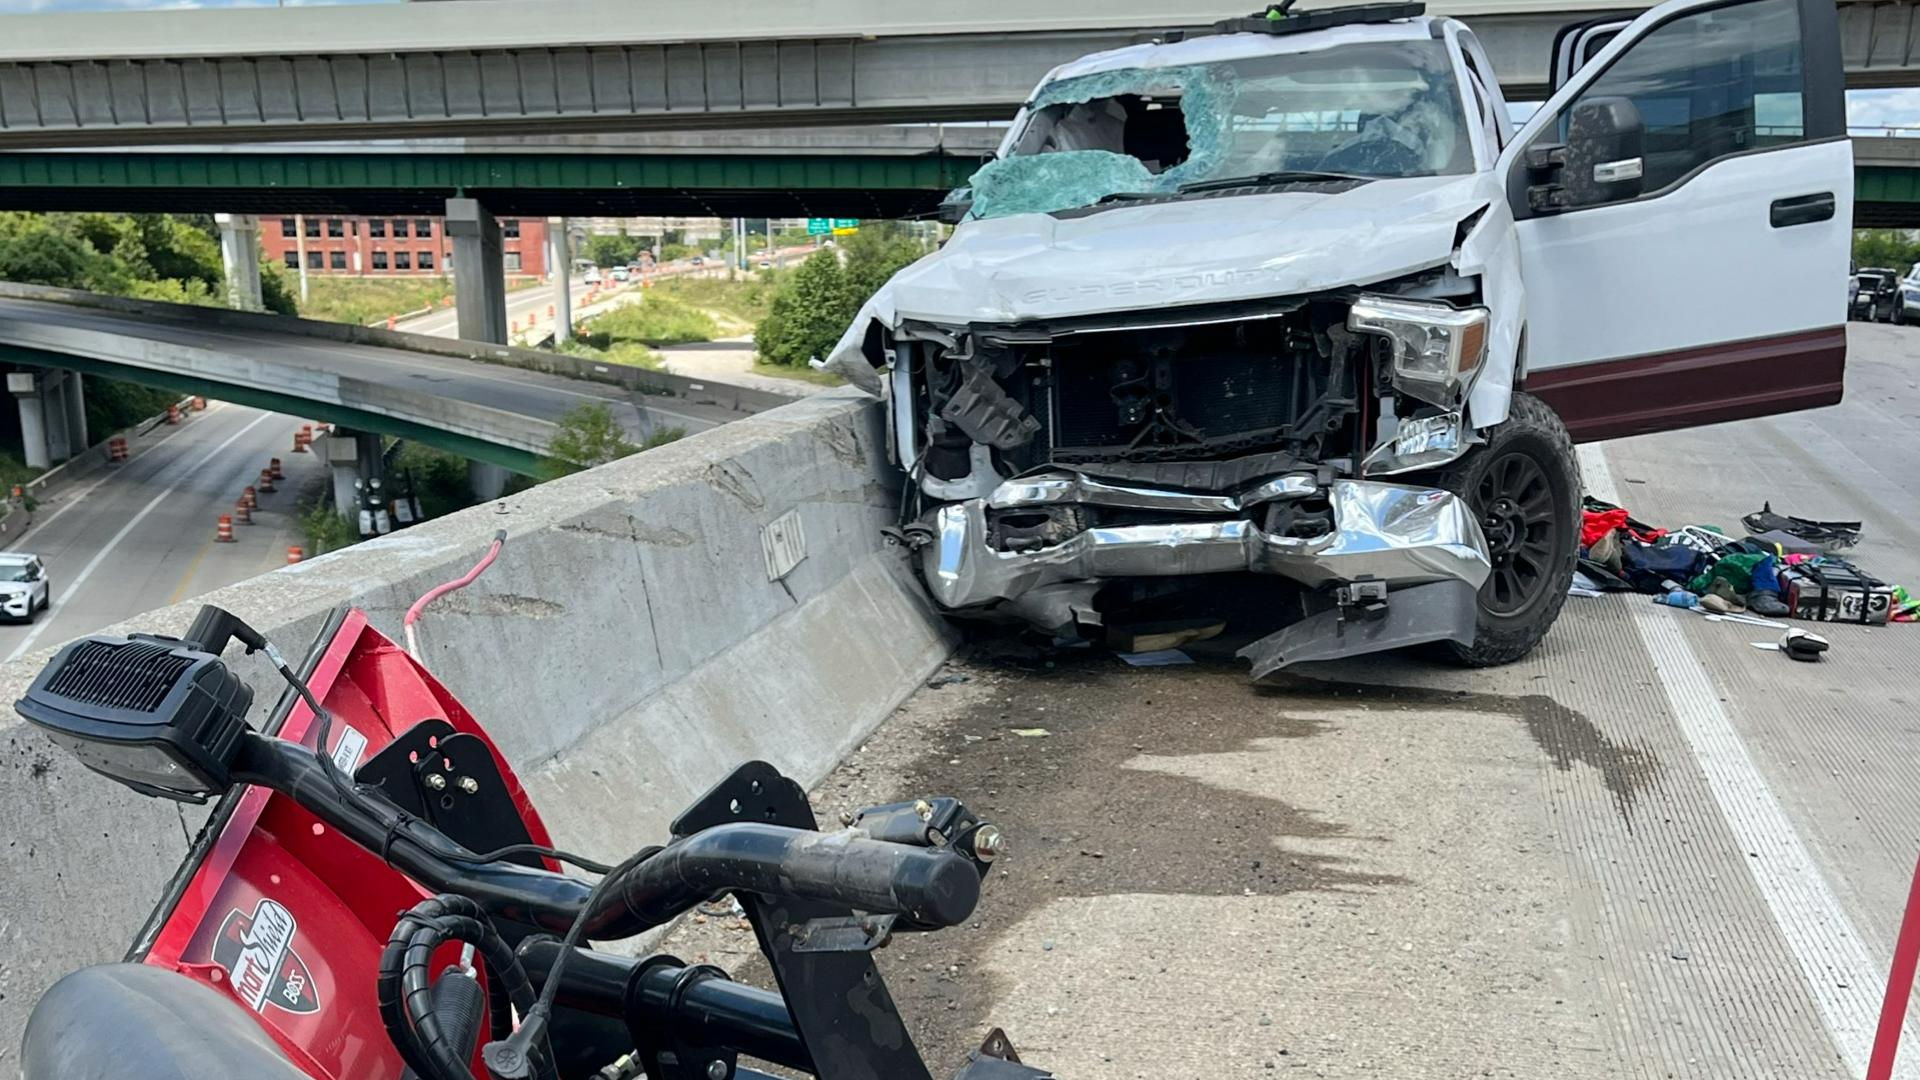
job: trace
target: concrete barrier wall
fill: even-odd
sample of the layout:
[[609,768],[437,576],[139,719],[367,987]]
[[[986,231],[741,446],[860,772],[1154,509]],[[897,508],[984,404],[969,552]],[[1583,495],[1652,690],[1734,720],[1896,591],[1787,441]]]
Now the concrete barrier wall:
[[[523,778],[561,845],[611,861],[663,836],[670,816],[739,761],[763,757],[809,784],[818,780],[952,650],[950,630],[928,610],[898,551],[885,547],[878,530],[894,520],[898,481],[885,464],[879,410],[870,400],[844,390],[823,394],[489,504],[203,596],[234,611],[297,655],[335,605],[354,603],[397,640],[404,607],[426,589],[467,569],[501,527],[510,535],[502,557],[473,587],[440,601],[420,624],[426,662],[487,726]],[[16,1069],[19,1034],[32,1005],[51,980],[80,965],[117,959],[179,858],[198,819],[174,804],[142,798],[86,771],[8,711],[0,720],[0,1076]],[[806,556],[781,581],[769,581],[761,530],[790,510],[801,520]],[[16,700],[52,650],[0,666],[0,698]],[[181,632],[200,601],[161,610],[113,629]],[[258,712],[279,696],[279,679],[254,658],[236,662],[255,686]]]

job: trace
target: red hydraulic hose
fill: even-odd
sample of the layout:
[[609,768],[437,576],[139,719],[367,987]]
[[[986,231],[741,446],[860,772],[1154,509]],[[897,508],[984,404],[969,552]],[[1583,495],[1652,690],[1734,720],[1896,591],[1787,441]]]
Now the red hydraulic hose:
[[503,528],[497,531],[487,551],[477,564],[459,578],[441,584],[428,591],[414,602],[406,612],[403,620],[408,652],[419,659],[414,627],[425,608],[440,597],[468,586],[494,562],[502,548],[507,534]]

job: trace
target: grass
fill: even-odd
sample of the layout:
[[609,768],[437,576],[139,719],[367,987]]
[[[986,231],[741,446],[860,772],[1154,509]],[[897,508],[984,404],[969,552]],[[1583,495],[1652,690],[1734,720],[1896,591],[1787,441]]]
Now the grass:
[[[383,324],[387,317],[406,315],[430,306],[438,308],[453,294],[453,282],[445,276],[395,277],[386,278],[310,275],[308,301],[299,304],[299,315],[304,318],[361,325]],[[513,291],[540,283],[535,279],[522,279],[508,282],[508,290]]]
[[404,315],[430,305],[437,307],[453,292],[452,282],[444,277],[396,278],[356,278],[317,276],[309,277],[309,296],[307,302],[300,304],[300,315],[305,318],[362,325],[383,321],[390,316]]
[[640,368],[653,371],[664,371],[663,357],[642,345],[634,342],[619,342],[602,349],[575,338],[559,345],[556,350],[565,354],[579,356],[600,362]]
[[792,367],[768,363],[756,356],[751,370],[755,374],[786,379],[830,387],[844,385],[845,380],[839,376],[828,372],[817,371],[809,367]]
[[625,304],[587,320],[581,327],[579,336],[585,343],[597,348],[606,349],[617,343],[635,343],[653,346],[711,341],[720,335],[720,329],[713,317],[698,308],[675,298],[661,295],[656,291],[636,302]]
[[696,277],[668,277],[657,280],[650,291],[657,296],[667,296],[693,307],[722,314],[749,327],[764,318],[769,310],[780,279],[789,271],[770,270],[758,271],[749,279],[733,281],[720,278]]
[[23,485],[39,476],[42,470],[34,469],[27,466],[11,453],[0,451],[0,496],[4,496],[15,485]]
[[330,496],[311,505],[302,512],[299,521],[306,543],[306,555],[314,556],[353,545],[360,541],[357,524],[335,510]]

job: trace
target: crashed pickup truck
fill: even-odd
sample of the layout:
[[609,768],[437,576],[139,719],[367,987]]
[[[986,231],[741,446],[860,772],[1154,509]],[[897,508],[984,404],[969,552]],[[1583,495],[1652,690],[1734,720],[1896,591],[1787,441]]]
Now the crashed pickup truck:
[[1088,636],[1222,574],[1259,602],[1277,628],[1242,651],[1259,675],[1290,664],[1439,641],[1470,665],[1508,663],[1536,646],[1561,610],[1577,555],[1582,486],[1573,443],[1828,405],[1841,398],[1853,186],[1835,5],[1829,0],[1672,0],[1635,17],[1617,15],[1565,27],[1548,58],[1550,95],[1517,130],[1488,56],[1467,25],[1407,3],[1256,15],[1188,36],[1091,55],[1050,72],[1016,116],[998,152],[952,200],[963,214],[948,244],[892,278],[861,310],[826,365],[887,402],[893,455],[912,481],[904,529],[932,598],[952,615],[1019,619],[1053,634]]

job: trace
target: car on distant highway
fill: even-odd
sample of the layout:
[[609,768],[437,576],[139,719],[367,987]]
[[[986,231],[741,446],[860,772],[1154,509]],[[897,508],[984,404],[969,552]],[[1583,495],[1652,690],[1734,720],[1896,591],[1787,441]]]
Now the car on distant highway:
[[597,267],[586,270],[583,280],[584,284],[589,285],[600,285],[603,281],[603,275],[599,269]]
[[690,261],[690,265],[697,267],[704,265],[704,259],[700,256],[693,256]]
[[615,282],[627,282],[630,278],[630,271],[624,266],[614,267],[610,272],[610,277]]
[[1900,319],[1901,297],[1897,271],[1886,268],[1864,268],[1854,276],[1856,287],[1852,292],[1852,304],[1848,316],[1872,322]]
[[0,554],[0,614],[14,621],[31,621],[36,613],[49,607],[51,599],[47,574],[41,557],[33,554],[5,552]]

